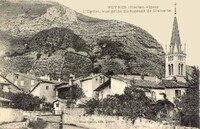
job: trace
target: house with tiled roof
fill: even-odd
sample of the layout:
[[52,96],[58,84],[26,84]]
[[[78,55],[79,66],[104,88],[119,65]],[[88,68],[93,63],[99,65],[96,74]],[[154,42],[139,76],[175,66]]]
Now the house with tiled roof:
[[38,78],[34,75],[32,75],[28,73],[27,74],[18,72],[13,72],[9,73],[6,77],[11,82],[22,90],[23,92],[28,93],[29,93],[32,88],[37,84],[39,83]]
[[149,80],[149,77],[146,78],[144,75],[143,78],[136,77],[138,78],[130,78],[131,75],[125,76],[127,75],[122,76],[116,75],[114,76],[111,77],[111,78],[101,85],[94,90],[97,94],[99,99],[101,99],[105,98],[109,95],[113,95],[117,94],[119,95],[124,94],[124,91],[125,87],[128,87],[132,85],[132,81],[134,81],[134,86],[135,86],[140,89],[142,89],[145,93],[145,95],[154,101],[162,100],[166,97],[169,101],[174,102],[175,97],[176,98],[178,98],[182,95],[183,95],[187,87],[186,83],[175,80],[165,80],[165,79],[157,81],[157,79]]
[[111,79],[108,80],[104,83],[100,85],[100,86],[93,90],[96,92],[96,97],[97,95],[99,99],[102,99],[108,96],[109,95],[111,95]]
[[[131,86],[131,83],[134,79],[134,85],[141,89],[143,89],[143,91],[145,91],[146,96],[150,97],[151,99],[151,91],[152,89],[159,92],[159,93],[163,93],[164,92],[164,88],[157,85],[159,79],[156,79],[156,77],[150,76],[142,76],[142,77],[138,75],[115,75],[111,77],[110,78],[110,79],[95,89],[94,91],[96,91],[98,95],[99,99],[102,99],[108,96],[109,95],[113,95],[117,94],[119,95],[124,94],[124,91],[125,87]],[[159,95],[159,99],[162,99],[163,97],[163,95],[161,95],[157,94]],[[150,78],[152,79],[149,79]]]
[[45,98],[46,103],[47,102],[51,102],[50,103],[54,101],[56,99],[56,95],[55,86],[56,85],[60,84],[61,82],[57,80],[52,80],[38,79],[37,81],[39,82],[30,90],[30,94],[35,95],[33,96],[37,96],[41,98]]
[[81,82],[81,87],[85,95],[85,96],[90,98],[95,97],[96,94],[94,90],[101,85],[107,81],[108,81],[109,78],[102,74],[91,74],[91,75],[82,79],[81,78],[80,84]]
[[80,86],[81,80],[82,79],[83,79],[82,77],[76,78],[75,79],[75,75],[71,74],[70,73],[69,81],[67,82],[62,82],[58,84],[55,85],[55,89],[54,90],[56,95],[56,99],[53,102],[53,103],[55,114],[60,114],[66,107],[67,109],[67,103],[71,98],[71,93],[70,95],[71,89],[72,87],[76,85]]
[[0,90],[4,92],[14,92],[12,93],[22,92],[20,88],[14,84],[8,79],[2,75],[0,73]]

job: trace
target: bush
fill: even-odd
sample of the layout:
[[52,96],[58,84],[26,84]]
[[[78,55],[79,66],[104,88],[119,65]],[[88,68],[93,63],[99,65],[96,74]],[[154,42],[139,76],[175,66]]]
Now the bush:
[[100,100],[95,98],[92,99],[86,102],[85,108],[86,114],[87,114],[91,115],[95,113],[95,109],[99,108],[100,106]]
[[40,104],[44,103],[44,99],[40,99],[39,97],[31,95],[32,94],[19,93],[15,93],[17,94],[7,94],[7,98],[11,99],[14,105],[13,104],[13,108],[21,109],[24,110],[28,111],[39,110],[40,108]]
[[48,122],[43,121],[45,120],[39,119],[36,121],[30,121],[28,125],[28,127],[30,127],[32,129],[42,129],[46,128],[48,124],[46,123]]
[[138,117],[144,117],[149,118],[151,105],[151,100],[145,96],[145,93],[141,90],[137,88],[133,82],[132,86],[128,87],[125,88],[124,93],[125,94],[119,95],[112,95],[107,97],[100,101],[101,100],[96,99],[92,99],[86,103],[86,105],[85,110],[87,114],[94,114],[96,110],[97,110],[99,114],[115,116],[123,116],[124,118],[132,120],[134,123],[134,120]]
[[49,102],[46,102],[42,104],[42,109],[40,110],[45,111],[52,111],[53,107],[53,104]]

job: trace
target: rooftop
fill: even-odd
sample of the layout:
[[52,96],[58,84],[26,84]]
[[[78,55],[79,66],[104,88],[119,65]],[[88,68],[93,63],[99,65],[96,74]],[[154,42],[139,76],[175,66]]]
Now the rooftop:
[[102,75],[104,75],[100,73],[98,74],[93,74],[82,79],[80,80],[82,81],[89,80],[98,76]]
[[11,100],[1,97],[0,96],[0,101],[7,102],[11,102]]
[[128,84],[131,84],[131,81],[134,80],[136,86],[149,88],[163,88],[161,89],[168,88],[187,88],[187,84],[184,83],[179,81],[171,80],[162,80],[158,83],[157,83],[154,81],[147,80],[143,79],[145,80],[139,79],[140,80],[136,79],[130,79],[130,76],[112,76],[112,78],[117,79],[124,82]]
[[100,91],[100,90],[105,88],[111,85],[111,79],[108,80],[104,83],[102,84],[93,91]]

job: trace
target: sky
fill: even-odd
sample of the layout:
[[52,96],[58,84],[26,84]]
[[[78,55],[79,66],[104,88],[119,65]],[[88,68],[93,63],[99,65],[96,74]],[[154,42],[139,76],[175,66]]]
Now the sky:
[[[186,60],[186,64],[191,65],[200,66],[200,60],[199,56],[200,54],[199,49],[200,40],[199,36],[200,22],[199,14],[200,10],[200,0],[53,0],[70,8],[85,15],[97,18],[111,20],[118,20],[133,24],[142,28],[151,34],[163,47],[165,50],[165,46],[170,44],[172,30],[174,14],[175,2],[176,6],[177,17],[180,35],[182,46],[186,45],[186,51],[187,55]],[[138,10],[139,6],[142,11],[144,6],[145,12],[133,12]],[[103,10],[108,10],[111,12],[107,13],[103,12]],[[165,10],[165,12],[159,12],[156,10]],[[115,9],[115,6],[120,6],[119,9]],[[125,9],[129,12],[122,13]],[[153,12],[147,12],[147,9],[149,9]],[[112,9],[108,7],[112,7]]]

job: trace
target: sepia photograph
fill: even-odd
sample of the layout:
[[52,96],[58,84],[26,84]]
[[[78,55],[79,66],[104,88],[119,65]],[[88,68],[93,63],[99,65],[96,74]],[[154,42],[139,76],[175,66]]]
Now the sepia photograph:
[[199,78],[199,71],[200,61],[199,56],[200,40],[199,36],[200,20],[199,16],[200,8],[199,9],[200,1],[196,0],[192,1],[174,0],[138,0],[0,0],[0,129],[198,129],[200,124],[199,117]]

